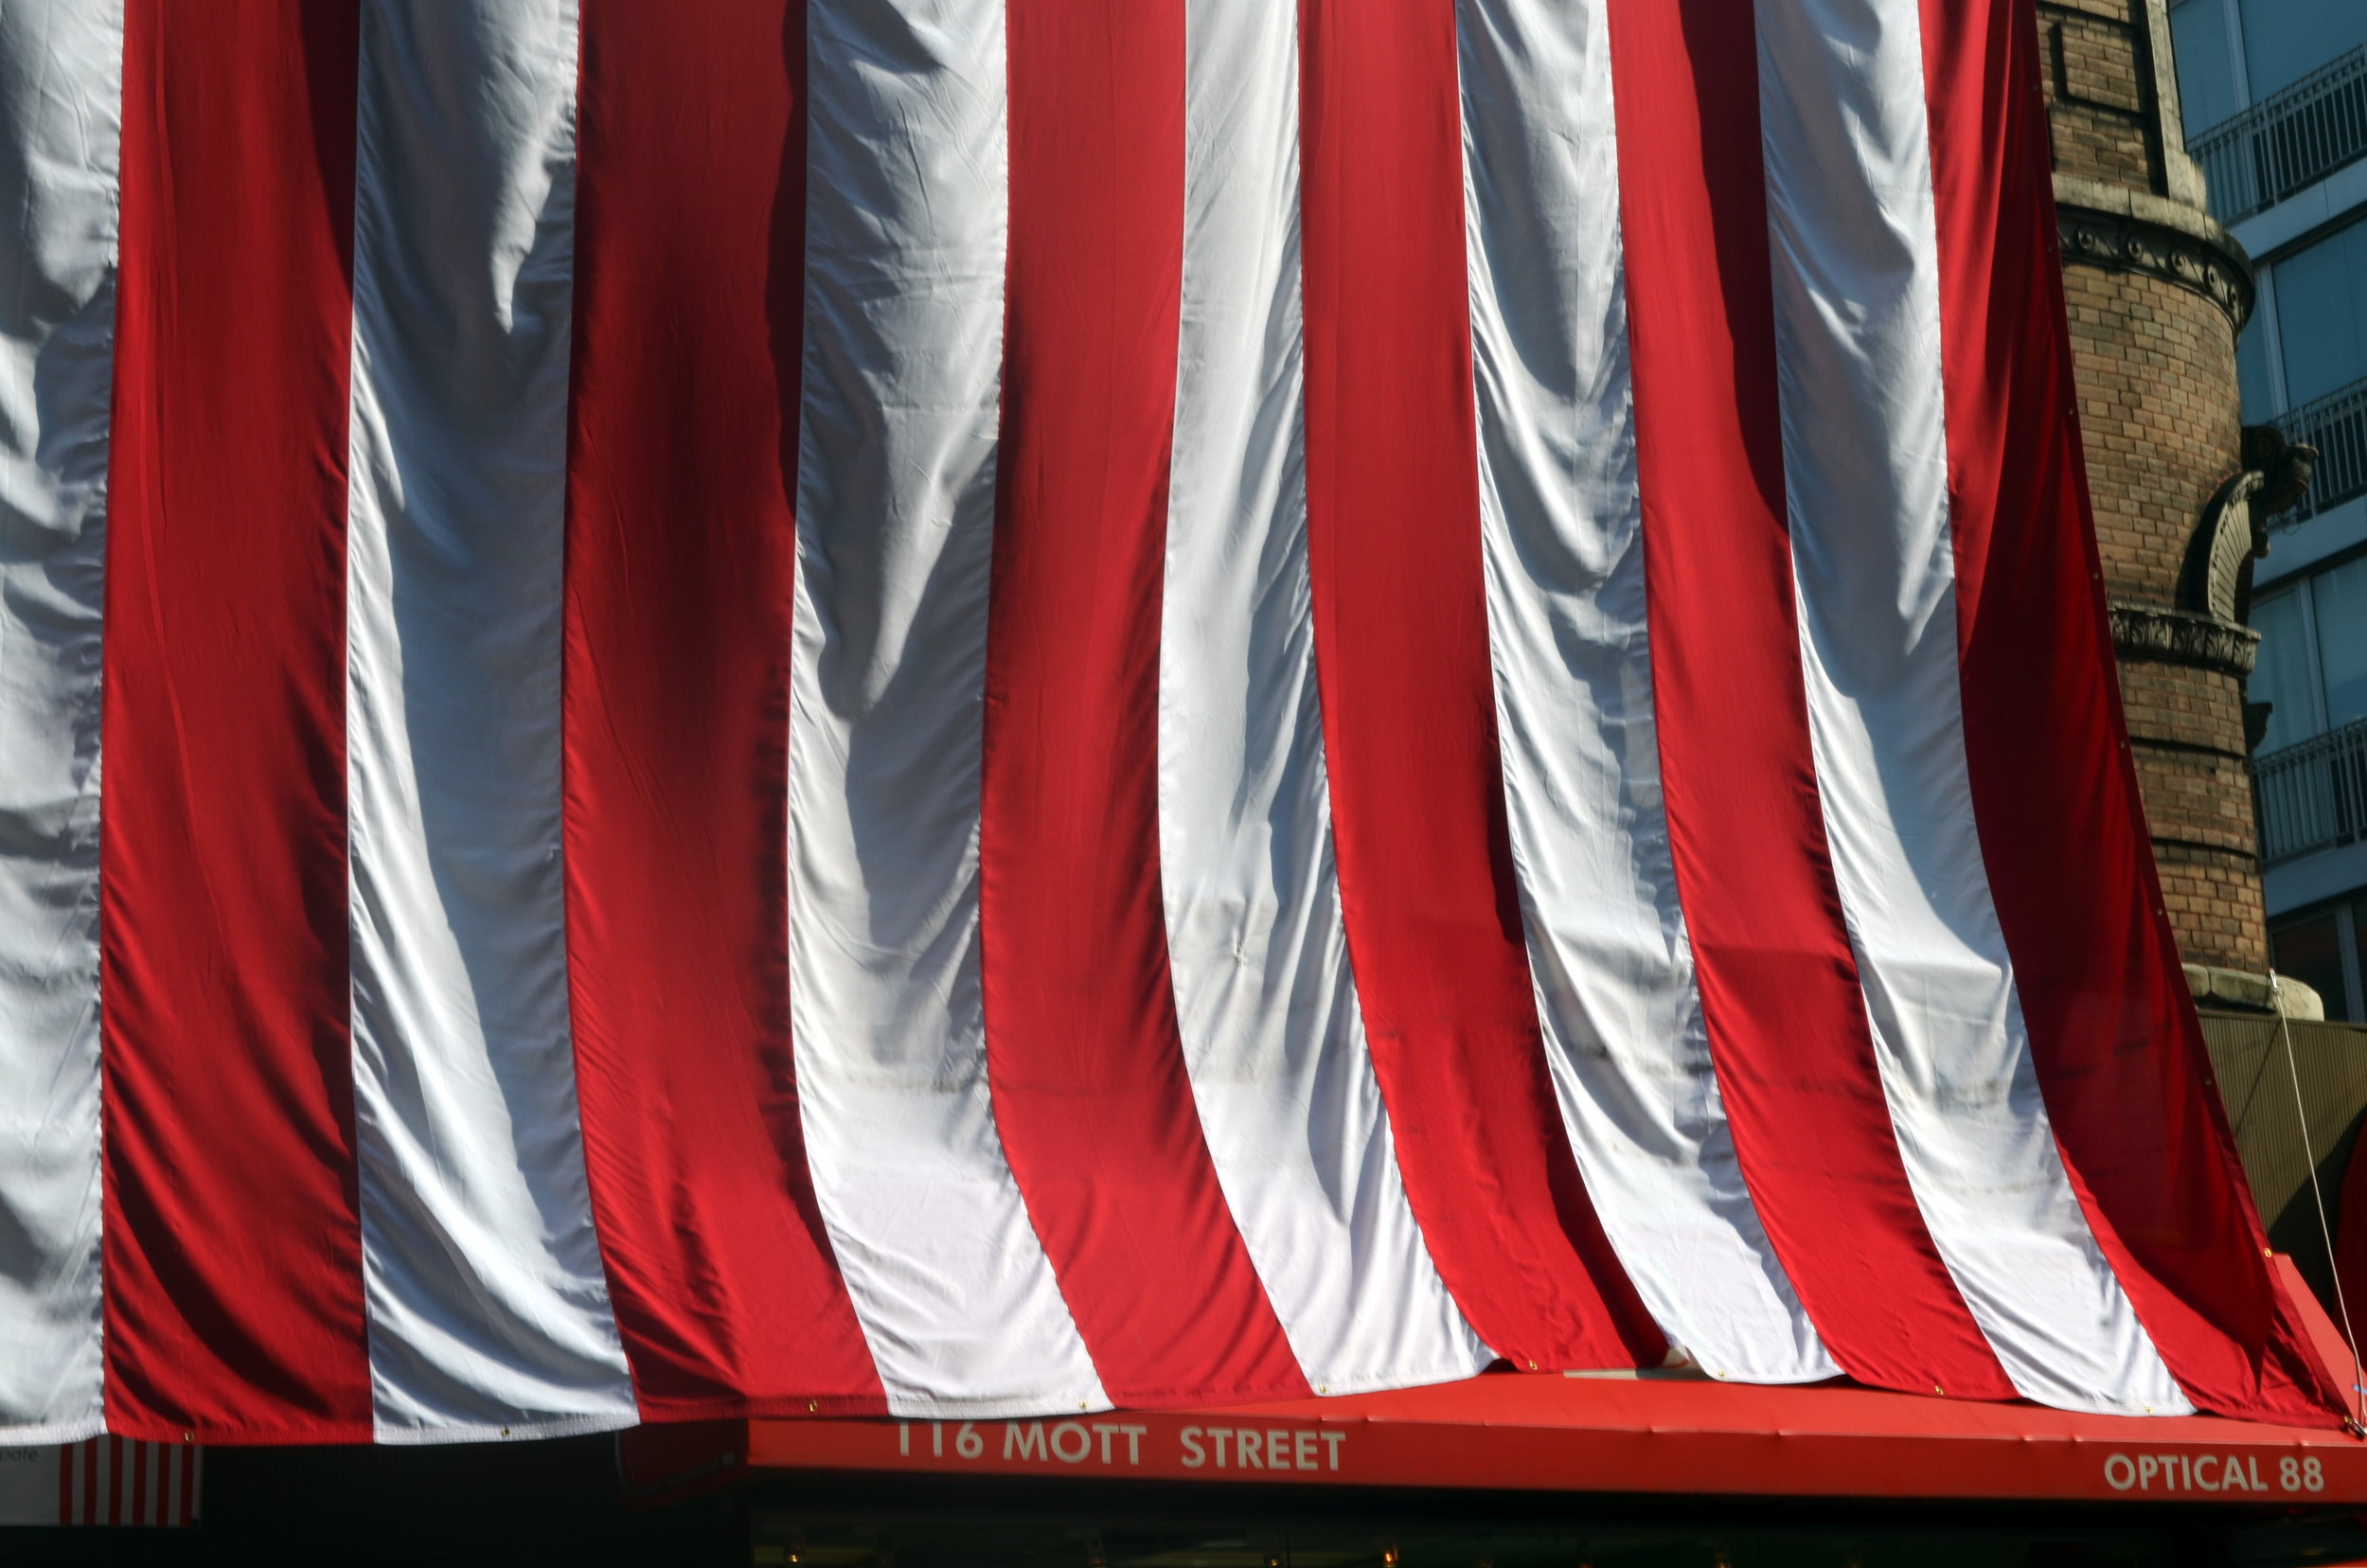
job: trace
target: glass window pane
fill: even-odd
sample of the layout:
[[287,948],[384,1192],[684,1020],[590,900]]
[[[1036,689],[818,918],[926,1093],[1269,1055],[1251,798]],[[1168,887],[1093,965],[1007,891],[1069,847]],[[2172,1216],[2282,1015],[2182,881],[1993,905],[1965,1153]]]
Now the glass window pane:
[[2315,662],[2305,643],[2305,629],[2297,591],[2286,589],[2254,600],[2251,623],[2262,635],[2257,663],[2246,685],[2247,701],[2271,703],[2273,706],[2260,750],[2265,754],[2300,741],[2319,733],[2313,691]]
[[2367,223],[2357,223],[2275,264],[2275,281],[2279,340],[2283,353],[2287,393],[2290,404],[2299,406],[2367,376]]
[[2340,55],[2367,42],[2367,5],[2356,0],[2240,0],[2245,58],[2251,99],[2256,102],[2328,64]]
[[2271,930],[2271,961],[2278,972],[2311,986],[2323,999],[2329,1020],[2349,1020],[2337,918],[2333,914],[2324,914]]
[[[2270,421],[2278,410],[2272,399],[2265,312],[2256,310],[2239,336],[2236,355],[2242,414],[2246,423],[2262,423]],[[2267,281],[2265,268],[2262,282]]]
[[2315,622],[2325,704],[2325,723],[2331,729],[2367,717],[2367,558],[2361,558],[2313,579]]
[[2180,106],[2185,132],[2189,140],[2233,115],[2239,107],[2222,0],[2181,0],[2170,11]]

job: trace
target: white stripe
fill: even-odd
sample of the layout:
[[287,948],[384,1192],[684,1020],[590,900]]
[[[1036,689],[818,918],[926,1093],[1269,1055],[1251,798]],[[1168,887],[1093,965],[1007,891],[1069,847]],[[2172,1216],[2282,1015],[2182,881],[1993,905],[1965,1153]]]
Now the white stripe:
[[1510,832],[1547,1056],[1572,1145],[1608,1238],[1662,1328],[1717,1375],[1770,1383],[1821,1379],[1836,1374],[1773,1253],[1740,1173],[1713,1068],[1663,812],[1648,649],[1606,8],[1603,1],[1463,0],[1460,7],[1473,344],[1479,413],[1483,540]]
[[593,1229],[578,1115],[567,1003],[561,850],[561,581],[571,292],[576,16],[572,0],[505,0],[461,10],[375,0],[364,8],[359,91],[348,572],[348,736],[353,1048],[374,1419],[381,1440],[430,1440],[629,1424],[635,1407]]
[[2092,1238],[2053,1139],[1976,833],[1965,751],[1947,481],[1936,235],[1916,0],[1761,0],[1757,12],[1786,474],[1814,755],[1835,867],[1907,1176],[1939,1253],[2016,1388],[2034,1400],[2078,1409],[2178,1412],[2189,1409]]
[[980,755],[1007,219],[1005,28],[1002,0],[815,0],[810,4],[807,285],[791,754],[792,1031],[809,1160],[835,1254],[894,1411],[1010,1415],[1108,1405],[1029,1218],[994,1128],[987,1074],[979,944]]
[[116,203],[122,90],[120,0],[50,0],[0,9],[0,205],[9,215],[0,252],[0,1444],[73,1442],[101,1428],[98,967],[99,698],[104,526],[116,291]]
[[1185,1059],[1207,1145],[1233,1216],[1305,1376],[1319,1391],[1334,1393],[1468,1377],[1491,1360],[1441,1283],[1405,1196],[1348,967],[1331,838],[1323,738],[1313,667],[1306,510],[1298,194],[1297,62],[1293,9],[1261,0],[1192,0],[1187,11],[1185,215],[1181,339],[1162,620],[1159,793],[1163,886],[1174,989]]

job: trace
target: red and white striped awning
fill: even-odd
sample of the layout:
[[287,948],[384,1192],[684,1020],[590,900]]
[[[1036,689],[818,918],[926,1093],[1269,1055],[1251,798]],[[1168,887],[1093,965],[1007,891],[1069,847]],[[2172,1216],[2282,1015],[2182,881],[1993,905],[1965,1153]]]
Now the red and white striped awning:
[[1379,1391],[1518,1368],[1648,1367],[1679,1349],[1717,1377],[2331,1425],[2340,1401],[2273,1281],[2217,1108],[2145,848],[2082,493],[2029,0],[703,0],[691,4],[59,0],[1,14],[0,615],[0,1440],[425,1441],[805,1412],[968,1419]]
[[71,1444],[0,1448],[0,1525],[189,1525],[199,1518],[204,1452],[193,1444],[148,1442],[108,1435]]

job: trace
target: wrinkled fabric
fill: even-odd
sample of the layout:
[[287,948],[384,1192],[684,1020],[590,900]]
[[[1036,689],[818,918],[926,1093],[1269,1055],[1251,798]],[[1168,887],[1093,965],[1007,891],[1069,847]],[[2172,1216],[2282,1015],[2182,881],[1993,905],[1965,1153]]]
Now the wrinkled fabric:
[[31,1444],[77,1441],[100,1428],[98,895],[101,637],[122,72],[121,6],[58,0],[0,13],[0,200],[16,218],[0,254],[0,1428]]
[[1696,1366],[1707,1376],[2333,1424],[2340,1397],[2276,1288],[2199,1060],[2122,747],[2078,474],[2030,29],[2005,0],[717,0],[687,14],[522,0],[449,10],[89,0],[0,18],[0,187],[17,192],[0,307],[0,1441],[445,1442],[765,1415],[981,1417],[1337,1394],[1471,1376]]
[[349,828],[352,884],[354,1062],[374,1413],[379,1436],[603,1430],[635,1418],[631,1382],[603,1278],[585,1178],[571,1046],[561,879],[561,633],[578,20],[573,4],[520,0],[462,14],[365,6],[361,45],[347,592]]

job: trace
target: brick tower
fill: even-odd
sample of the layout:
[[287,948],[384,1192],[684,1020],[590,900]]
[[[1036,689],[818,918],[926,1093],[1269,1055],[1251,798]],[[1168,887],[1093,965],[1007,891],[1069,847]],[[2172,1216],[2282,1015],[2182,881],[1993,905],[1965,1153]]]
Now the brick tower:
[[2252,307],[2251,266],[2234,239],[2205,214],[2202,172],[2184,151],[2165,0],[2038,0],[2066,292],[2086,458],[2127,720],[2166,904],[2198,998],[2223,1006],[2266,1006],[2269,958],[2247,745],[2243,678],[2252,667],[2258,636],[2247,627],[2254,498],[2280,482],[2271,434],[2252,437],[2252,463],[2244,460],[2234,337]]

